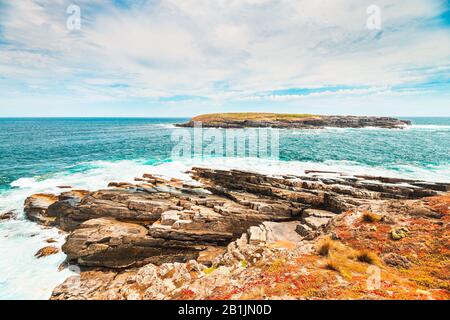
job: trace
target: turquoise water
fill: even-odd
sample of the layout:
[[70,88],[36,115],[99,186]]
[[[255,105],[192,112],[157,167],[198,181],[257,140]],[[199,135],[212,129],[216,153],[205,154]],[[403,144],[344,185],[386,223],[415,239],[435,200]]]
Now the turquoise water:
[[[260,158],[201,158],[177,160],[171,159],[171,152],[176,143],[170,138],[175,129],[173,123],[186,121],[188,119],[0,119],[0,212],[17,209],[20,219],[0,224],[0,298],[8,299],[23,298],[46,299],[54,286],[63,281],[69,271],[57,272],[57,266],[65,259],[63,254],[37,260],[33,255],[38,249],[46,245],[45,240],[50,237],[58,238],[60,244],[65,239],[55,230],[42,228],[25,220],[21,211],[24,199],[30,194],[40,192],[60,192],[57,186],[68,185],[73,187],[93,189],[105,187],[109,181],[127,181],[146,172],[189,179],[185,172],[193,165],[256,170],[267,173],[290,173],[299,174],[306,169],[341,170],[351,172],[408,177],[436,181],[450,181],[450,118],[411,118],[413,126],[403,130],[392,130],[372,128],[360,129],[280,130],[279,160]],[[225,130],[216,129],[219,133]]]
[[[10,183],[22,177],[39,177],[44,180],[46,176],[65,170],[75,172],[90,169],[90,163],[94,161],[138,160],[159,161],[170,159],[172,149],[175,143],[170,138],[174,128],[169,125],[175,122],[182,122],[187,119],[0,119],[0,189],[10,189]],[[360,129],[337,129],[302,131],[282,130],[280,136],[280,159],[286,161],[322,162],[327,161],[350,161],[361,165],[378,166],[395,169],[396,166],[411,166],[426,168],[434,166],[448,165],[450,161],[450,118],[413,118],[415,126],[406,130]]]

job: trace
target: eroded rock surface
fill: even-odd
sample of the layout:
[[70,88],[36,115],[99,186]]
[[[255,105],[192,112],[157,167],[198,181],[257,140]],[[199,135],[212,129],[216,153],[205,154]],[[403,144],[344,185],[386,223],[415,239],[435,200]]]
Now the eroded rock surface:
[[[25,201],[25,210],[30,219],[46,225],[50,224],[70,232],[62,249],[69,261],[83,267],[81,286],[74,290],[66,283],[54,290],[54,299],[78,298],[151,299],[184,297],[196,287],[194,298],[205,298],[213,295],[211,290],[229,285],[237,286],[242,277],[249,277],[248,269],[270,264],[281,254],[288,257],[312,253],[315,240],[327,234],[338,240],[344,237],[338,231],[343,224],[350,225],[364,219],[359,217],[361,212],[375,212],[376,221],[382,226],[370,225],[367,230],[389,228],[385,233],[386,241],[395,241],[389,237],[390,230],[406,227],[404,221],[412,217],[440,224],[445,215],[439,204],[428,203],[422,199],[435,199],[450,189],[448,184],[399,179],[363,176],[353,176],[335,172],[308,171],[301,175],[270,176],[249,172],[194,168],[189,172],[195,181],[189,182],[146,175],[132,183],[126,182],[110,183],[110,188],[96,191],[72,190],[58,195],[33,195]],[[399,253],[382,255],[385,264],[391,267],[411,267],[411,258],[405,258]],[[415,234],[409,229],[406,239]]]
[[26,198],[24,206],[24,211],[28,219],[35,222],[45,225],[51,225],[55,222],[55,218],[50,216],[48,212],[48,207],[52,204],[58,201],[58,197],[52,194],[36,194]]

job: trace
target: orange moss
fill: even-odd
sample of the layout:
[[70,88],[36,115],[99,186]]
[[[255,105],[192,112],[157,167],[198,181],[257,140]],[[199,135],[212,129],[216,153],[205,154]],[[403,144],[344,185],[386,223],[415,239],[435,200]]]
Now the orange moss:
[[[334,225],[332,231],[340,241],[325,237],[317,240],[315,252],[311,254],[299,254],[293,258],[279,253],[276,259],[269,265],[258,265],[258,270],[252,269],[252,279],[239,284],[239,288],[232,286],[225,286],[216,291],[212,299],[260,299],[285,297],[303,299],[397,299],[401,300],[422,299],[431,299],[450,300],[450,294],[450,235],[448,231],[448,207],[450,203],[450,197],[446,195],[423,200],[434,210],[447,214],[440,219],[410,216],[406,213],[393,213],[395,220],[409,229],[408,236],[399,241],[390,240],[389,233],[390,229],[401,226],[397,224],[387,224],[382,220],[372,229],[360,218],[350,224],[344,219]],[[406,258],[412,263],[409,267],[384,265],[381,259],[386,253],[394,253]],[[381,276],[379,286],[373,290],[367,285],[373,273],[367,272],[371,265],[381,266],[379,270]],[[342,218],[357,213],[349,212],[341,215]]]
[[425,203],[434,211],[438,212],[439,213],[447,215],[450,214],[450,193],[446,193],[448,194],[432,197],[425,199]]

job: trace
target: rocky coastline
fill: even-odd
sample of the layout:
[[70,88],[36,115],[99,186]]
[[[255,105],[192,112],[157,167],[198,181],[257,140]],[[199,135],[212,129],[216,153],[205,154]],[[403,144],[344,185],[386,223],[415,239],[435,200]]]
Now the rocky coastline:
[[412,123],[407,120],[402,120],[390,117],[358,116],[336,116],[314,115],[307,115],[260,113],[247,113],[243,114],[225,113],[223,114],[213,114],[201,115],[193,118],[186,123],[177,124],[178,127],[194,127],[196,123],[201,123],[202,127],[219,128],[263,128],[300,129],[319,129],[327,127],[346,128],[356,128],[375,127],[393,129],[401,129]]
[[[394,298],[445,299],[450,298],[448,284],[450,184],[381,177],[355,176],[337,172],[306,171],[303,175],[271,176],[250,172],[194,168],[189,172],[194,181],[168,180],[147,174],[132,183],[111,182],[108,189],[95,191],[71,190],[59,194],[35,194],[26,199],[24,209],[28,218],[43,225],[57,227],[68,234],[62,249],[68,260],[62,267],[75,264],[81,268],[80,277],[71,277],[55,289],[51,299],[308,299],[390,299]],[[383,272],[385,290],[354,290],[356,283],[361,286],[367,276],[366,268],[376,266]],[[57,249],[45,248],[38,256],[53,254]]]

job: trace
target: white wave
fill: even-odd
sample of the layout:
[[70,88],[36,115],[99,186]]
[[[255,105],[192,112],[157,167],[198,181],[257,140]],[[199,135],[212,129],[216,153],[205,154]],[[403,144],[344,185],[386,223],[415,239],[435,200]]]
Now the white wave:
[[435,130],[450,130],[450,125],[412,125],[405,128],[410,129],[418,129]]
[[352,174],[361,174],[419,179],[446,182],[450,181],[450,165],[421,168],[402,165],[387,168],[366,166],[356,162],[346,161],[327,161],[323,163],[269,160],[249,158],[211,158],[207,159],[188,159],[151,165],[146,165],[141,161],[122,161],[114,162],[100,161],[89,163],[93,168],[84,172],[61,172],[45,179],[41,178],[25,177],[12,182],[13,189],[0,195],[0,212],[11,210],[16,210],[21,213],[21,219],[0,224],[0,299],[45,299],[49,297],[54,287],[63,281],[70,273],[69,271],[57,272],[58,265],[66,258],[63,253],[37,260],[34,255],[37,250],[47,245],[45,240],[51,237],[57,239],[60,246],[64,240],[64,235],[58,233],[57,229],[45,229],[24,219],[22,209],[25,198],[31,194],[44,192],[53,193],[59,193],[64,191],[57,186],[72,186],[73,188],[94,190],[107,187],[108,183],[112,181],[119,181],[130,182],[145,173],[155,174],[164,177],[191,180],[187,171],[196,166],[220,169],[238,169],[276,175],[288,174],[301,175],[307,170],[337,171]]
[[156,124],[152,125],[155,126],[168,129],[174,129],[179,128],[174,124]]
[[368,166],[354,161],[335,161],[331,160],[321,163],[311,162],[285,161],[271,160],[256,158],[211,158],[201,160],[190,159],[182,161],[165,163],[151,168],[152,174],[160,174],[167,177],[172,177],[184,179],[190,179],[186,172],[193,166],[198,166],[217,169],[235,169],[275,175],[290,175],[288,174],[300,175],[304,174],[305,170],[336,171],[354,175],[368,175],[415,179],[438,182],[450,182],[450,165],[432,166],[422,168],[409,165],[400,165],[385,167]]
[[55,175],[47,179],[29,178],[22,178],[15,181],[10,185],[16,188],[0,195],[0,212],[14,210],[19,213],[19,220],[0,223],[0,299],[48,299],[53,289],[72,273],[67,270],[57,272],[58,267],[65,259],[65,255],[61,253],[41,259],[34,258],[34,254],[41,248],[49,245],[45,240],[52,237],[59,242],[53,245],[61,246],[64,242],[65,235],[59,233],[57,229],[46,229],[26,220],[22,210],[24,201],[28,195],[39,193],[59,193],[64,191],[57,186],[71,186],[78,189],[88,189],[93,190],[106,187],[110,181],[131,181],[134,177],[142,175],[147,167],[133,161],[123,161],[119,162],[95,162],[91,164],[97,168],[82,172],[70,174],[66,172]]

